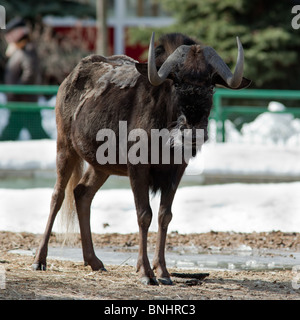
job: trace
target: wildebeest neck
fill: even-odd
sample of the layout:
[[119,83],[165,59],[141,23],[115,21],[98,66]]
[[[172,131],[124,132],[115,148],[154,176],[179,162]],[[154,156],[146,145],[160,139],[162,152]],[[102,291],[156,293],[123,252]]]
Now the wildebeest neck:
[[176,84],[175,87],[178,99],[178,107],[179,115],[182,114],[186,117],[188,124],[194,126],[198,124],[206,125],[208,118],[212,105],[212,101],[214,86],[198,86],[191,84],[184,83],[182,84]]

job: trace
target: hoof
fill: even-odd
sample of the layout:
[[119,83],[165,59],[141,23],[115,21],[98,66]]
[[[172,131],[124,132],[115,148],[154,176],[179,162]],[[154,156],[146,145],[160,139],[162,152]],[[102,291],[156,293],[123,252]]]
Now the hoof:
[[32,270],[36,271],[40,270],[42,271],[46,271],[46,264],[40,263],[35,263],[33,264],[32,265]]
[[90,266],[93,272],[94,271],[107,271],[103,264],[100,260],[97,259],[95,262],[92,262],[90,263],[86,261],[84,262],[84,266]]
[[171,279],[172,278],[165,277],[161,277],[163,278],[158,278],[159,283],[161,283],[163,285],[173,285],[173,283]]
[[140,279],[140,280],[143,285],[159,285],[159,284],[154,276],[153,278],[152,278],[145,276]]

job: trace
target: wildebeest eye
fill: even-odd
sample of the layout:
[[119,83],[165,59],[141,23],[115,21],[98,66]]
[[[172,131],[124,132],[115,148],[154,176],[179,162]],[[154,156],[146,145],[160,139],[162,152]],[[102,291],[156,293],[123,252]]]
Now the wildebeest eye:
[[174,81],[175,83],[179,83],[180,81],[177,73],[175,72],[171,72],[168,77],[168,79],[170,79]]
[[155,50],[155,58],[156,58],[160,55],[164,53],[165,51],[164,47],[161,45],[160,45],[156,47]]

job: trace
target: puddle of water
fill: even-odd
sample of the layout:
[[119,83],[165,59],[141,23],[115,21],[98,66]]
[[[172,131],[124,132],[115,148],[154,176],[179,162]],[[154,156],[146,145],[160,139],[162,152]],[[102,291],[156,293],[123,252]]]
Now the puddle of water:
[[[275,250],[249,250],[239,251],[241,250],[222,251],[214,250],[216,251],[202,253],[190,248],[175,248],[171,251],[166,251],[166,262],[169,267],[175,267],[183,269],[220,270],[265,270],[292,269],[293,266],[300,265],[300,252],[294,252]],[[137,248],[132,248],[125,252],[120,250],[120,248],[99,248],[95,250],[97,256],[103,261],[104,265],[128,265],[135,266],[137,259]],[[48,251],[48,259],[65,260],[79,262],[83,261],[81,248],[71,248],[69,247],[55,248],[50,247]],[[17,249],[9,252],[24,255],[34,255],[34,251]],[[153,257],[153,252],[149,252],[149,256],[150,262]]]
[[291,252],[287,250],[255,249],[242,245],[238,249],[232,250],[220,250],[220,248],[210,248],[210,252],[201,252],[194,248],[184,248],[181,252],[181,260],[179,260],[179,268],[181,262],[184,261],[185,263],[192,264],[196,267],[203,269],[242,270],[259,270],[261,271],[266,270],[291,269],[296,265],[300,265],[300,252]]

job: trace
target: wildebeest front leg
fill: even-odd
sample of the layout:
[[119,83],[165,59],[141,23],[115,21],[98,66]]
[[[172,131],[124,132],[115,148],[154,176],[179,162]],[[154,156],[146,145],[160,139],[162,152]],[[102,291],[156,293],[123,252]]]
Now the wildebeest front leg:
[[165,256],[165,245],[167,233],[168,226],[172,218],[171,207],[175,192],[168,194],[162,193],[161,197],[161,201],[158,216],[158,226],[159,226],[158,230],[156,247],[153,262],[153,268],[155,271],[159,282],[165,285],[172,285],[172,282],[170,278],[170,275],[166,267]]
[[172,285],[172,282],[170,278],[170,275],[166,267],[165,256],[165,245],[167,233],[168,226],[172,218],[172,213],[171,209],[175,194],[180,181],[184,172],[186,166],[180,166],[177,171],[176,178],[171,188],[166,190],[161,190],[161,198],[159,211],[158,216],[158,230],[156,246],[153,262],[153,268],[155,271],[159,282],[165,285]]
[[100,270],[105,270],[104,266],[101,260],[96,257],[93,246],[91,233],[90,222],[90,208],[92,200],[95,194],[108,178],[108,175],[100,172],[97,172],[90,166],[81,180],[77,186],[74,191],[74,195],[75,199],[77,212],[79,221],[82,245],[83,255],[85,265],[90,265],[93,271]]
[[139,227],[139,249],[137,265],[137,271],[139,274],[142,283],[149,285],[158,285],[152,269],[149,262],[147,252],[147,241],[148,231],[152,218],[152,212],[149,201],[149,183],[148,176],[149,172],[146,168],[140,167],[141,168],[132,167],[129,171],[129,175],[134,196],[137,214],[137,218]]

